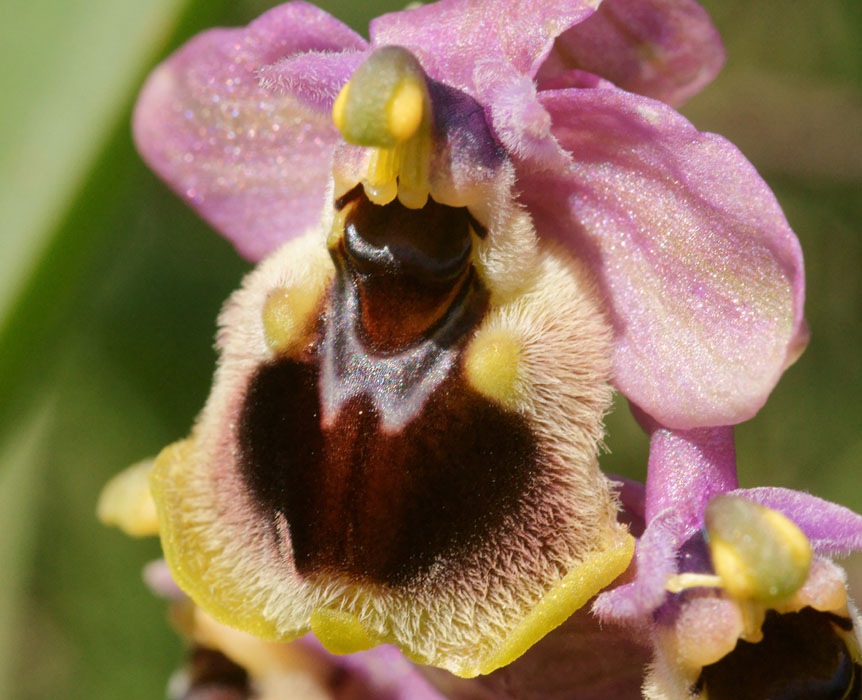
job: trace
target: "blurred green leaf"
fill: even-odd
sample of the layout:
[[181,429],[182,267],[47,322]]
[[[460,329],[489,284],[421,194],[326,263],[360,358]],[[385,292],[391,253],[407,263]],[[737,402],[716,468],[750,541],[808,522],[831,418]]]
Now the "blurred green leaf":
[[[56,388],[59,396],[53,428],[43,450],[45,465],[37,484],[41,518],[30,523],[38,525],[38,538],[32,548],[33,568],[21,610],[27,624],[16,626],[18,657],[15,691],[7,696],[21,699],[81,697],[90,700],[146,700],[162,697],[169,674],[182,661],[181,642],[166,622],[166,604],[152,595],[141,580],[141,564],[160,555],[157,538],[132,540],[116,530],[105,528],[95,518],[96,497],[107,478],[127,464],[151,453],[153,445],[169,441],[172,431],[145,396],[138,396],[125,373],[102,350],[98,340],[85,333],[67,345],[67,359]],[[51,672],[33,673],[33,668],[45,668]]]
[[38,263],[38,258],[49,244],[50,236],[85,178],[135,87],[140,74],[167,37],[186,0],[76,0],[46,0],[42,2],[4,2],[0,22],[0,66],[0,92],[4,97],[4,109],[0,111],[0,151],[4,154],[0,170],[0,209],[3,213],[3,254],[0,258],[0,321],[7,316],[10,304]]
[[16,633],[27,621],[21,613],[21,604],[25,594],[25,582],[30,578],[36,532],[33,524],[38,518],[38,494],[44,475],[46,445],[55,409],[56,397],[43,397],[34,413],[18,421],[15,436],[0,449],[0,569],[3,583],[0,587],[0,697],[12,699],[12,674],[19,657],[20,636]]

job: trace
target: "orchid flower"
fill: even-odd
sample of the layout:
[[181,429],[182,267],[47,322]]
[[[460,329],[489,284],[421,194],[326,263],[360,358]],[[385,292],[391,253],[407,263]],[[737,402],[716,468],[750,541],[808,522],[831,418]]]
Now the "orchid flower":
[[649,473],[644,503],[632,507],[645,517],[646,527],[638,542],[634,579],[600,595],[593,608],[603,622],[620,624],[653,647],[653,660],[643,688],[646,700],[685,700],[697,698],[747,700],[778,698],[785,700],[854,699],[862,696],[862,619],[848,596],[845,573],[829,557],[862,550],[862,515],[810,495],[781,488],[738,489],[732,427],[672,432],[639,415],[651,434]]
[[246,256],[262,262],[227,303],[220,318],[219,362],[211,394],[189,438],[167,448],[155,459],[151,482],[165,556],[178,583],[212,618],[269,640],[290,640],[312,630],[328,650],[342,653],[393,643],[412,660],[468,677],[491,672],[516,658],[627,569],[634,540],[617,520],[617,495],[596,460],[612,385],[664,426],[678,431],[728,425],[751,418],[805,342],[802,262],[799,246],[770,190],[740,153],[720,136],[700,133],[671,108],[715,75],[724,54],[706,14],[690,1],[640,0],[534,2],[447,0],[373,20],[368,42],[325,13],[303,2],[286,3],[243,28],[211,30],[193,39],[152,72],[133,117],[135,138],[146,162]]

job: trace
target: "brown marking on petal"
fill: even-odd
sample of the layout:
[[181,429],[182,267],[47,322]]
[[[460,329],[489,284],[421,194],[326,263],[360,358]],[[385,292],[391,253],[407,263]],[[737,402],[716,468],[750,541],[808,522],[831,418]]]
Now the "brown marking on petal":
[[471,227],[473,231],[479,238],[484,240],[487,236],[487,228],[480,223],[469,211],[465,209],[470,222]]
[[809,607],[795,613],[780,614],[773,611],[768,612],[763,627],[764,639],[757,643],[739,641],[735,650],[718,662],[704,668],[697,685],[704,689],[710,700],[860,700],[860,666],[854,662],[850,652],[833,625],[832,615],[821,613]]
[[460,291],[466,278],[459,283],[443,290],[404,281],[401,277],[392,275],[389,279],[380,276],[368,277],[356,286],[361,309],[361,337],[370,349],[380,352],[402,349],[416,342],[430,329],[440,322]]
[[850,632],[853,628],[853,620],[831,612],[821,612],[821,614],[828,618],[833,625],[846,632]]
[[341,196],[335,199],[334,204],[335,211],[340,211],[349,203],[359,198],[364,195],[364,189],[361,184],[357,184],[350,190]]

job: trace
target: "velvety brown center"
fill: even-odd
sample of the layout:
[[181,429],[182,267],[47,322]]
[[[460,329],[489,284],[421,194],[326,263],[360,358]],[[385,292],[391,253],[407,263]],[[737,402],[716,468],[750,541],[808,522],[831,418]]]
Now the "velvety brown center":
[[705,689],[709,700],[859,700],[862,696],[862,673],[838,632],[838,628],[848,629],[849,621],[834,615],[805,608],[797,613],[779,614],[770,610],[763,625],[764,639],[758,643],[739,642],[734,650],[720,661],[704,668],[699,685]]
[[385,206],[376,206],[361,194],[350,199],[343,237],[332,254],[344,280],[353,285],[359,305],[357,326],[368,349],[380,352],[391,352],[405,347],[427,336],[430,330],[451,308],[469,273],[472,244],[472,218],[466,209],[444,206],[430,199],[423,209],[408,209],[396,200]]
[[336,269],[314,343],[298,358],[281,357],[261,367],[250,382],[240,424],[241,470],[265,518],[285,523],[298,572],[305,577],[334,572],[357,580],[404,586],[422,576],[450,575],[515,513],[536,472],[538,449],[525,420],[478,394],[465,381],[460,364],[465,344],[488,308],[488,294],[470,265],[471,219],[467,213],[431,202],[422,211],[408,210],[396,203],[379,208],[360,197],[348,216],[344,238],[332,252]]

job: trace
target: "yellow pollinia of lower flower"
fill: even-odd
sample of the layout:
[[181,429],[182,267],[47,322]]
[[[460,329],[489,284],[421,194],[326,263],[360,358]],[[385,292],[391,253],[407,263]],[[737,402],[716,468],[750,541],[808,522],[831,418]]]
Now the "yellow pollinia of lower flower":
[[719,635],[730,647],[713,653],[699,644],[679,650],[681,656],[688,658],[693,667],[711,663],[732,649],[737,637],[749,642],[759,642],[762,638],[761,628],[768,610],[789,611],[798,609],[798,593],[808,578],[812,560],[812,551],[808,539],[794,523],[781,513],[744,499],[728,495],[721,495],[712,499],[706,509],[704,518],[707,541],[715,574],[685,573],[672,576],[667,583],[667,589],[674,594],[697,586],[718,588],[735,607],[736,613],[725,618],[738,627],[736,632]]
[[744,499],[727,495],[721,495],[711,500],[705,511],[705,524],[709,547],[716,574],[720,577],[724,588],[731,597],[771,606],[793,595],[806,582],[813,555],[809,541],[798,527],[781,513]]
[[431,105],[424,73],[414,57],[401,47],[385,47],[376,51],[357,69],[352,78],[342,89],[333,106],[333,119],[346,142],[370,148],[366,177],[363,184],[367,197],[375,204],[386,205],[397,197],[404,206],[414,209],[424,207],[429,194],[429,170],[432,148],[432,127]]

